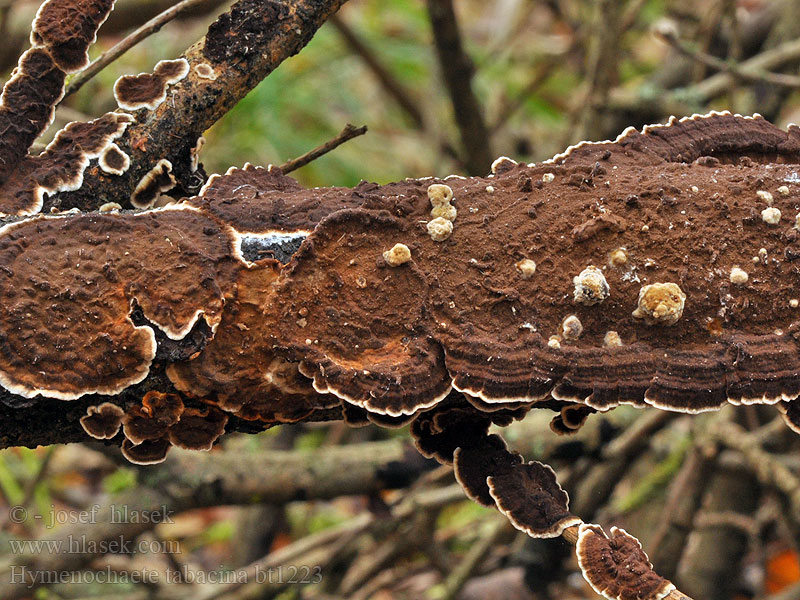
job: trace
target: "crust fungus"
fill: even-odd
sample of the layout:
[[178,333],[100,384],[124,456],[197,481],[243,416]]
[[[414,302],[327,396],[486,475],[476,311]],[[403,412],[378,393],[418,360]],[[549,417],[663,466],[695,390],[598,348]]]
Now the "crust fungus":
[[592,524],[582,524],[579,528],[579,535],[576,548],[579,566],[585,578],[596,592],[610,600],[661,600],[676,588],[672,583],[655,573],[649,560],[638,540],[622,529],[615,527],[611,527],[611,537],[607,536],[600,526]]
[[168,439],[164,438],[155,440],[147,440],[137,445],[133,444],[130,440],[126,439],[122,442],[121,451],[124,457],[131,463],[141,465],[149,465],[161,463],[165,460],[171,445]]
[[198,78],[213,81],[217,79],[217,76],[214,70],[209,64],[205,63],[200,63],[194,66],[195,73]]
[[86,415],[80,419],[81,426],[88,435],[96,439],[110,439],[116,436],[119,431],[122,424],[124,414],[124,410],[115,404],[109,402],[105,402],[97,406],[88,406]]
[[177,394],[166,394],[155,391],[150,391],[143,397],[141,406],[133,406],[125,414],[123,421],[123,431],[126,438],[133,444],[137,445],[147,441],[157,440],[165,437],[170,427],[179,422],[184,412],[184,404]]
[[117,145],[112,143],[101,154],[99,160],[99,164],[102,170],[106,173],[121,176],[127,171],[130,165],[130,157],[124,152]]
[[[21,172],[31,172],[31,164],[20,165],[28,160],[27,152],[33,142],[53,121],[55,106],[63,96],[66,75],[84,68],[88,63],[88,48],[95,40],[97,30],[107,17],[113,5],[113,0],[89,0],[79,3],[69,0],[46,0],[40,7],[32,25],[31,42],[33,47],[21,56],[17,66],[4,86],[0,100],[0,185],[6,184],[9,177],[15,174],[21,180]],[[12,190],[4,189],[0,195],[3,199],[0,211],[7,215],[24,215],[36,213],[40,208],[31,204],[30,196],[20,200],[12,199],[19,186],[12,186]],[[72,148],[77,156],[81,151]]]
[[108,113],[99,118],[85,123],[73,122],[65,126],[39,156],[25,157],[19,167],[0,188],[0,196],[4,201],[0,208],[6,214],[32,214],[40,211],[46,194],[75,190],[81,187],[85,171],[91,160],[100,157],[111,147],[117,148],[113,141],[122,135],[133,119],[125,113]]
[[172,189],[176,184],[176,180],[172,173],[172,165],[170,161],[166,159],[161,159],[151,170],[144,175],[137,185],[132,194],[130,199],[133,206],[141,209],[150,207],[154,205],[159,195]]
[[31,43],[34,47],[43,46],[47,48],[59,68],[68,74],[84,69],[89,64],[88,49],[96,40],[96,32],[105,21],[113,8],[114,0],[84,0],[80,3],[62,0],[48,0],[40,6],[32,26]]
[[643,286],[640,290],[637,303],[637,307],[631,315],[638,319],[643,319],[650,324],[673,325],[679,320],[683,313],[686,296],[677,284],[669,282],[667,283],[656,283]]
[[[0,280],[0,385],[12,393],[29,398],[40,395],[69,400],[90,393],[114,394],[146,378],[157,351],[154,327],[175,341],[188,335],[201,317],[213,329],[220,322],[225,296],[231,292],[236,270],[245,266],[234,254],[232,232],[197,211],[184,207],[139,214],[102,213],[35,218],[5,226],[0,232],[0,258],[4,267]],[[134,302],[149,323],[135,326],[130,317]]]
[[163,60],[157,63],[152,73],[141,73],[135,76],[122,76],[116,82],[114,88],[114,96],[121,109],[133,111],[145,108],[153,111],[166,100],[168,86],[179,82],[188,75],[190,68],[188,61],[183,58],[172,60]]

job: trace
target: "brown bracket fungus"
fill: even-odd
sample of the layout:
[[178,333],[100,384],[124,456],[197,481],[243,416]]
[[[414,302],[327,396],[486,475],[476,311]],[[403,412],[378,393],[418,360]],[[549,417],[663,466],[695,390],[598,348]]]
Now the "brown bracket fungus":
[[568,512],[568,496],[558,483],[554,471],[548,466],[536,461],[531,461],[487,477],[487,483],[490,494],[499,509],[515,527],[533,537],[544,538],[559,537],[567,527],[578,525],[582,523],[581,519]]
[[[0,276],[0,304],[3,316],[0,325],[0,385],[10,392],[28,398],[40,395],[70,400],[91,393],[114,394],[146,377],[156,353],[156,327],[172,340],[184,339],[201,317],[213,330],[221,319],[226,294],[230,294],[236,270],[244,265],[233,253],[234,238],[230,230],[187,206],[133,215],[113,213],[34,218],[5,226],[0,232],[0,258],[4,267]],[[150,324],[134,325],[130,316],[135,301]],[[23,241],[37,239],[36,245]]]
[[111,439],[115,437],[119,431],[123,421],[124,410],[118,406],[109,402],[105,402],[97,406],[88,406],[86,415],[80,419],[81,426],[88,435],[96,439]]
[[176,180],[172,173],[172,163],[166,159],[161,159],[153,168],[144,175],[137,185],[132,194],[130,199],[131,203],[134,207],[142,209],[152,207],[161,194],[174,188],[176,184]]
[[183,58],[172,60],[163,60],[156,64],[153,73],[144,73],[134,76],[129,75],[120,77],[114,85],[114,95],[120,108],[131,111],[142,109],[154,110],[166,100],[167,90],[169,86],[182,80],[188,75],[190,68],[188,61]]
[[[22,171],[30,171],[30,166],[20,168],[19,162],[25,160],[27,151],[35,140],[52,122],[56,105],[63,96],[66,75],[82,69],[88,64],[88,48],[95,41],[97,30],[109,15],[115,0],[47,0],[40,6],[32,26],[31,39],[32,48],[23,54],[3,89],[0,101],[0,186],[7,183],[9,177]],[[27,215],[39,211],[28,197],[28,204],[11,201],[9,190],[3,190],[0,213],[8,215]],[[74,146],[71,151],[79,156],[81,151]]]
[[171,426],[177,424],[181,419],[185,411],[184,404],[178,395],[169,393],[165,394],[155,391],[150,391],[143,397],[141,406],[133,406],[126,412],[122,422],[125,438],[135,445],[139,445],[146,441],[154,441],[166,437]]
[[596,592],[609,600],[660,600],[668,595],[675,587],[672,583],[656,574],[638,540],[623,530],[615,527],[611,527],[611,537],[607,536],[600,526],[592,524],[581,524],[579,530],[579,535],[576,548],[579,565],[585,578]]
[[127,439],[123,441],[121,448],[122,455],[131,463],[141,465],[150,465],[160,463],[164,461],[171,446],[169,440],[165,438],[154,440],[147,440],[137,445],[134,444]]

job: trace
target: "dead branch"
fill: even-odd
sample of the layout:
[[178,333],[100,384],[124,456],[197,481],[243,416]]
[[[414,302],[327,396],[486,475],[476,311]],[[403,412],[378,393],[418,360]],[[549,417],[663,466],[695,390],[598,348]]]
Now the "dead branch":
[[330,140],[306,153],[299,157],[287,161],[280,166],[281,171],[285,173],[291,172],[308,164],[331,151],[346,142],[356,137],[363,135],[367,132],[367,126],[356,127],[348,123],[339,134]]
[[76,75],[70,82],[66,88],[64,96],[65,98],[74,93],[106,67],[140,42],[159,31],[165,25],[191,9],[208,1],[206,0],[183,0],[177,4],[165,10],[138,28],[108,50],[104,52],[85,69]]
[[[316,31],[346,0],[302,0],[295,2],[280,0],[239,0],[209,28],[207,35],[182,54],[191,66],[190,74],[171,88],[169,98],[147,117],[131,125],[117,143],[130,157],[131,168],[121,176],[108,176],[98,169],[86,173],[83,185],[79,190],[57,194],[46,203],[44,213],[52,208],[90,210],[97,208],[98,198],[129,206],[129,197],[141,179],[161,159],[168,159],[179,185],[176,193],[190,194],[197,191],[203,182],[192,168],[192,151],[199,136],[229,110],[258,83],[287,58],[295,54],[308,43]],[[193,68],[202,64],[209,65],[213,70],[215,79],[202,78]]]

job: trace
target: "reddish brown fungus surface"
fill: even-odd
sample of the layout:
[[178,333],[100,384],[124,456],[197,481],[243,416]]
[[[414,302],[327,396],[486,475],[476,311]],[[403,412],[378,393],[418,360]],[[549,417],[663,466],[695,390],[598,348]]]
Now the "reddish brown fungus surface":
[[200,354],[192,360],[177,362],[168,366],[167,373],[177,389],[193,397],[214,399],[221,408],[243,419],[270,422],[295,422],[306,418],[315,410],[336,406],[340,401],[334,396],[324,396],[314,390],[309,379],[300,374],[297,363],[289,362],[275,355],[268,341],[268,332],[263,325],[262,312],[264,303],[280,271],[275,261],[265,261],[251,268],[239,271],[236,283],[237,295],[228,304],[214,337]]
[[580,526],[576,550],[580,567],[586,579],[597,593],[610,600],[660,600],[676,588],[672,583],[656,574],[638,540],[623,530],[615,527],[611,527],[611,537],[607,536],[600,526],[592,524],[584,524]]
[[188,75],[190,68],[186,59],[181,58],[173,60],[163,60],[156,64],[153,73],[142,73],[136,76],[126,75],[119,78],[114,87],[114,94],[120,108],[133,111],[145,108],[154,111],[166,98],[168,86],[181,80]]
[[96,39],[96,33],[113,8],[114,0],[48,0],[40,6],[32,26],[31,43],[35,46],[44,46],[48,48],[59,68],[69,74],[87,67],[89,61],[87,50]]
[[88,435],[97,439],[110,439],[116,436],[122,424],[124,413],[123,409],[116,405],[109,402],[105,402],[97,406],[89,406],[87,409],[87,414],[80,419],[81,425]]
[[135,301],[147,319],[173,340],[186,336],[199,317],[205,319],[213,329],[219,322],[226,294],[230,294],[235,273],[242,263],[233,256],[231,232],[193,209],[168,209],[135,215],[92,214],[75,217],[38,217],[0,229],[0,312],[0,384],[11,392],[28,397],[40,395],[71,400],[87,393],[113,394],[146,377],[156,351],[155,336],[150,325],[135,326],[129,317]]
[[[458,212],[450,239],[433,243],[425,228],[431,207],[425,190],[436,180],[406,182],[372,190],[357,209],[342,210],[322,219],[278,279],[264,311],[274,350],[292,360],[302,360],[318,391],[332,393],[367,410],[392,416],[409,414],[437,403],[452,386],[487,403],[536,402],[551,396],[605,410],[623,402],[693,412],[718,408],[726,403],[775,402],[800,394],[796,315],[789,303],[800,283],[792,261],[800,252],[792,217],[777,227],[762,221],[760,190],[788,186],[790,195],[775,194],[775,206],[791,216],[800,193],[800,128],[781,131],[762,119],[715,114],[624,133],[614,142],[581,145],[542,165],[517,165],[489,179],[448,179]],[[672,283],[686,296],[678,319],[648,320],[634,317],[643,286]],[[593,265],[610,287],[608,295],[595,304],[575,302],[573,278]],[[381,253],[399,241],[411,248],[412,261],[398,267],[387,267]],[[570,314],[581,324],[580,334],[552,344]],[[746,265],[751,274],[746,285],[732,286],[729,277],[733,265]],[[524,279],[515,266],[523,257],[536,261],[534,276]],[[284,206],[313,192],[279,192]],[[610,265],[608,255],[623,247],[627,260]],[[621,343],[603,345],[607,333],[613,331]],[[540,182],[525,192],[520,180]],[[618,225],[579,228],[586,222]],[[767,261],[752,262],[764,247]]]

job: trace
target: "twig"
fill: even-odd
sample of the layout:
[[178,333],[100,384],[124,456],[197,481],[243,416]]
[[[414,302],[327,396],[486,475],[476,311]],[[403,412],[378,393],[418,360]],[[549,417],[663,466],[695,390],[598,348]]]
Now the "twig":
[[652,562],[656,565],[661,575],[671,579],[675,574],[698,510],[714,463],[714,454],[701,445],[695,445],[672,484],[662,513],[668,516],[657,528],[649,544],[653,549],[650,554]]
[[334,15],[329,20],[343,38],[352,51],[358,55],[372,72],[386,91],[395,101],[411,120],[416,128],[421,130],[425,129],[423,113],[411,96],[379,60],[374,53],[339,16]]
[[[333,15],[329,20],[341,35],[352,51],[358,55],[373,74],[386,92],[408,116],[416,129],[426,134],[427,139],[436,137],[436,133],[432,131],[427,122],[423,113],[412,96],[397,80],[376,55],[358,35],[355,31],[337,15]],[[440,150],[443,154],[460,163],[461,160],[458,153],[446,139],[441,139],[436,142]]]
[[464,162],[469,175],[484,175],[488,172],[493,159],[488,132],[479,103],[472,88],[472,80],[474,65],[463,49],[458,23],[455,13],[452,0],[427,0],[428,13],[432,25],[434,42],[440,66],[454,111],[455,120],[460,133],[464,155]]
[[279,167],[283,173],[288,173],[306,165],[334,149],[349,140],[367,133],[367,126],[356,127],[348,123],[338,135],[330,140],[297,158],[289,160],[284,163]]
[[164,11],[141,26],[110,49],[103,53],[84,70],[77,74],[70,82],[66,88],[64,98],[74,93],[103,69],[144,39],[157,32],[166,24],[174,19],[186,10],[207,0],[183,0],[174,6]]
[[488,525],[487,529],[472,546],[462,560],[444,581],[444,592],[440,600],[453,600],[459,593],[467,581],[475,572],[485,560],[490,550],[509,529],[509,525],[506,519],[498,519]]
[[664,41],[681,53],[706,66],[731,75],[731,82],[738,78],[745,81],[754,82],[759,82],[792,88],[800,87],[800,77],[785,74],[775,73],[765,70],[747,66],[751,61],[741,63],[721,59],[703,51],[690,42],[679,38],[674,30],[665,28],[655,31]]

